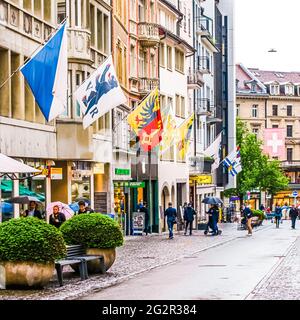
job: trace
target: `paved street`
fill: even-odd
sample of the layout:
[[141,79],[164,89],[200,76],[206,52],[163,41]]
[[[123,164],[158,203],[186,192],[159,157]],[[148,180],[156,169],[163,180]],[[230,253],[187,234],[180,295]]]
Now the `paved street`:
[[[300,268],[299,241],[295,242],[300,235],[300,230],[290,230],[290,221],[282,223],[279,229],[274,229],[275,225],[268,222],[265,229],[254,233],[252,237],[247,237],[243,231],[234,240],[217,247],[191,255],[187,255],[175,263],[147,272],[121,284],[87,296],[83,299],[105,299],[109,300],[120,299],[221,299],[258,299],[283,298],[287,287],[292,291],[300,289],[300,277],[290,277],[291,268],[294,276]],[[270,277],[274,276],[278,280],[269,282]]]

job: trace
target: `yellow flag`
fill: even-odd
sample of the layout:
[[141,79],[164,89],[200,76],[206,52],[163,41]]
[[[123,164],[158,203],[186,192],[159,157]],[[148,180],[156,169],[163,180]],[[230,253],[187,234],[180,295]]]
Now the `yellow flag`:
[[193,113],[190,117],[185,120],[181,126],[177,129],[178,131],[177,152],[177,160],[180,161],[184,161],[189,148],[191,135],[192,135],[192,131],[194,120],[194,115]]
[[174,113],[170,107],[168,107],[163,110],[162,111],[162,117],[164,128],[164,130],[162,136],[162,140],[160,146],[160,154],[162,155],[175,143],[176,127],[176,123]]

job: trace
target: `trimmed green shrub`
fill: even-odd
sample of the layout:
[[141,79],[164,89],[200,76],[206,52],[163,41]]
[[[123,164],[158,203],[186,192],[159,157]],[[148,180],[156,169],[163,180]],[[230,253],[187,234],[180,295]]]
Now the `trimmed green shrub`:
[[87,248],[113,248],[118,247],[123,245],[123,236],[121,230],[119,226],[114,220],[107,216],[97,213],[93,213],[89,214],[83,214],[75,216],[64,223],[60,228],[66,243],[71,245],[80,244]]
[[64,240],[61,233],[53,226],[48,224],[44,221],[33,217],[25,217],[27,218],[12,219],[4,223],[0,224],[0,261],[30,261],[40,263],[44,263],[53,262],[57,259],[62,258],[66,256],[66,248]]
[[255,216],[259,217],[259,219],[263,221],[266,217],[264,212],[260,210],[253,210],[253,216]]

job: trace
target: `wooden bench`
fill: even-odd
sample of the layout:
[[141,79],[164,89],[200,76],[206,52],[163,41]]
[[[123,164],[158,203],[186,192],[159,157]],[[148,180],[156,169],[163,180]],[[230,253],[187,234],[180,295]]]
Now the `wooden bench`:
[[82,280],[88,279],[88,272],[87,263],[88,261],[99,260],[100,262],[100,269],[101,269],[100,273],[103,274],[107,271],[104,264],[104,257],[99,255],[87,255],[85,249],[82,245],[68,245],[67,248],[67,256],[63,259],[55,261],[55,266],[57,273],[57,275],[60,286],[63,286],[63,267],[67,265],[78,265],[81,279]]

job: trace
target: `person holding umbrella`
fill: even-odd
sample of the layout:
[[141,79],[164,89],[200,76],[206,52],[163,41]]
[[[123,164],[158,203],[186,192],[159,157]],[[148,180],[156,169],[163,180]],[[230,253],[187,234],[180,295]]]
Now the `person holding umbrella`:
[[49,224],[50,224],[58,228],[66,221],[66,219],[65,215],[61,212],[59,212],[59,207],[60,206],[56,205],[54,206],[53,207],[53,212],[50,216],[49,220]]
[[24,217],[35,217],[39,219],[43,219],[41,212],[39,211],[37,207],[37,203],[34,201],[30,201],[29,205],[29,209],[25,210],[25,212],[23,214]]
[[216,197],[208,197],[204,199],[203,199],[202,203],[209,204],[211,205],[210,209],[208,210],[207,214],[209,214],[209,218],[206,230],[205,230],[204,234],[207,234],[209,229],[209,227],[213,230],[212,233],[212,235],[220,235],[221,233],[222,232],[218,230],[218,225],[217,227],[219,216],[219,208],[218,204],[223,204],[222,200]]

